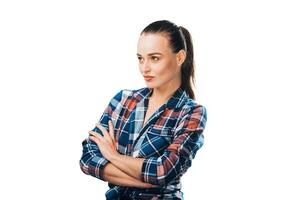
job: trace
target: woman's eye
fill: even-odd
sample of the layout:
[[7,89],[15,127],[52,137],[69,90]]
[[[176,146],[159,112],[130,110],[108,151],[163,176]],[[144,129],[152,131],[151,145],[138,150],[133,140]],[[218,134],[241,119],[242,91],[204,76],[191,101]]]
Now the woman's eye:
[[152,57],[153,60],[158,61],[160,59],[157,57]]
[[142,57],[138,57],[138,63],[142,64],[143,62],[143,58]]

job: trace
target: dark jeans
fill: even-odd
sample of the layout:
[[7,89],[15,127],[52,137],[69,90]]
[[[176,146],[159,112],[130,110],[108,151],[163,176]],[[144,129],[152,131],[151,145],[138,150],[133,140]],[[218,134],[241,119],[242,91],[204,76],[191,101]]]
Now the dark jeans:
[[[135,191],[133,191],[125,190],[121,196],[120,195],[119,200],[152,200],[153,197],[158,197],[154,199],[160,200],[163,200],[164,199],[162,194],[152,194],[142,193]],[[174,197],[174,198],[170,199],[173,200],[182,200],[182,199]],[[169,198],[166,199],[169,200]]]

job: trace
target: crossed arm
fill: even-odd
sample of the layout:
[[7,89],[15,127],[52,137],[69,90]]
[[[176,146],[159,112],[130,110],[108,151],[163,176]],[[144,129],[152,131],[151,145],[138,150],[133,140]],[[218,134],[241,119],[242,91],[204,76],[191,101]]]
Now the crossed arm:
[[[99,128],[103,135],[93,131],[89,131],[90,136],[88,137],[94,142],[95,142],[100,151],[104,158],[111,162],[107,164],[107,168],[103,168],[102,172],[102,179],[111,183],[117,182],[119,184],[126,184],[133,187],[133,184],[138,187],[155,187],[149,183],[145,183],[140,180],[142,167],[143,162],[144,158],[136,158],[118,153],[114,137],[114,127],[111,120],[108,121],[109,131],[106,129],[101,124],[97,123],[97,128]],[[120,177],[117,177],[119,173]]]
[[102,154],[100,160],[95,163],[105,164],[99,166],[100,168],[99,170],[95,165],[93,169],[90,169],[90,166],[84,166],[84,162],[81,162],[81,168],[86,174],[90,174],[95,176],[100,179],[116,185],[131,187],[148,188],[157,187],[157,186],[141,181],[141,175],[142,165],[145,158],[135,158],[119,154],[116,149],[114,140],[113,135],[113,126],[111,122],[109,124],[109,132],[103,127],[99,124],[96,125],[102,132],[104,136],[103,136],[98,133],[93,131],[89,131],[90,136],[88,140],[85,140],[85,144],[82,145],[85,147],[85,152],[90,151],[89,148],[94,141]]
[[104,180],[110,183],[117,185],[129,187],[148,188],[150,188],[154,186],[152,185],[144,182],[125,173],[121,170],[111,163],[107,163],[105,167],[103,169],[102,176],[103,180]]

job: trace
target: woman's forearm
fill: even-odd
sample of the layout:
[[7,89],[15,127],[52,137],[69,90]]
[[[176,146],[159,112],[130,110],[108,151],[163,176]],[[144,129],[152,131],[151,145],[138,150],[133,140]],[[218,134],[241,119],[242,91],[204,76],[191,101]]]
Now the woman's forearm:
[[121,186],[132,187],[144,188],[148,188],[157,187],[151,184],[142,182],[142,181],[135,178],[125,173],[119,169],[111,163],[108,163],[103,169],[103,175],[102,175],[104,180],[113,184]]
[[127,174],[133,177],[138,180],[141,180],[140,176],[141,178],[142,165],[145,158],[136,158],[129,156],[120,154],[116,154],[112,156],[109,161],[115,166],[122,171]]

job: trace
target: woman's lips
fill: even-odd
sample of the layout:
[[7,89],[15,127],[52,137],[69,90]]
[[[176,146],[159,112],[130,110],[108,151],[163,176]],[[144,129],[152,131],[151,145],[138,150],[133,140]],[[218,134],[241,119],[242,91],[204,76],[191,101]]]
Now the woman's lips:
[[144,79],[147,81],[149,81],[153,79],[155,77],[151,76],[144,76]]

